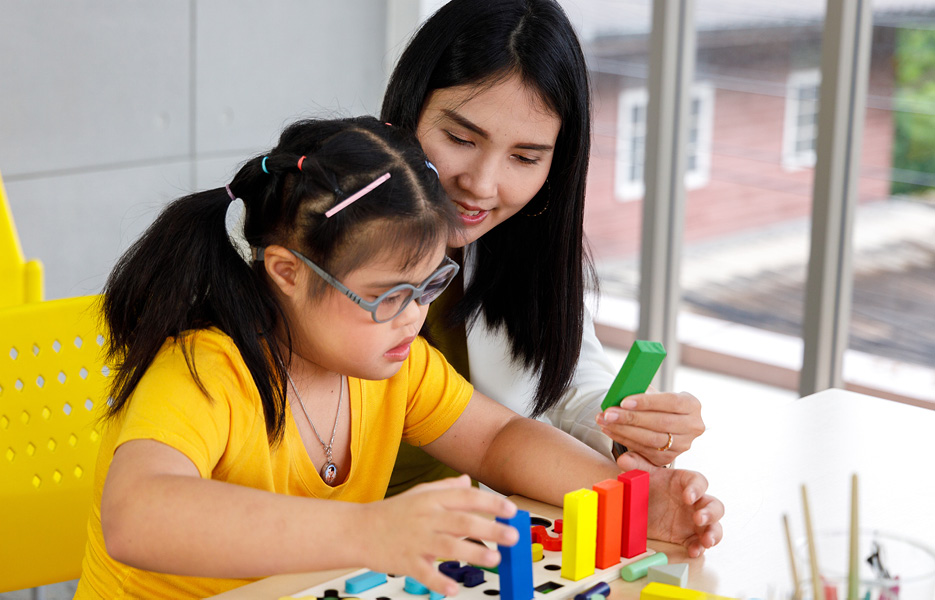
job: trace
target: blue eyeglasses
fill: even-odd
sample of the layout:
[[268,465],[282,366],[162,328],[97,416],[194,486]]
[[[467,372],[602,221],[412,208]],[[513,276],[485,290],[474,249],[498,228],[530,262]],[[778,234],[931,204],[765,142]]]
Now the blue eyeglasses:
[[[453,280],[460,268],[456,262],[446,256],[442,265],[418,286],[404,283],[396,285],[379,296],[372,302],[364,300],[342,283],[299,252],[290,249],[291,253],[301,260],[328,283],[369,313],[377,324],[390,321],[402,313],[411,301],[415,300],[421,305],[426,305],[437,299]],[[263,249],[257,249],[257,260],[263,260]]]

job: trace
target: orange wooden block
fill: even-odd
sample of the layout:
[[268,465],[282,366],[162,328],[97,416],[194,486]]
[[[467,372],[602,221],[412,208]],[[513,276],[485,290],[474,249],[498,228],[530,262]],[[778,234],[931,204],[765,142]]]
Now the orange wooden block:
[[622,529],[623,499],[623,485],[619,480],[609,479],[594,485],[593,489],[598,495],[597,529],[596,548],[596,568],[605,569],[620,563],[620,556]]

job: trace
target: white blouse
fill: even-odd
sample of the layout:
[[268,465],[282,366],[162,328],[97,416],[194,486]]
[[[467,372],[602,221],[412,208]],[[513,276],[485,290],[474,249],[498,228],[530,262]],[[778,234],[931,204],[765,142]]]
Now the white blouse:
[[[602,412],[600,405],[616,374],[616,370],[597,339],[591,313],[586,308],[581,349],[576,371],[568,389],[560,401],[538,419],[561,429],[605,455],[611,456],[611,439],[601,432],[595,420],[596,416]],[[510,344],[505,332],[490,329],[481,314],[468,331],[467,342],[471,382],[477,390],[516,412],[528,416],[531,411],[537,380],[534,374],[512,359]],[[465,281],[473,274],[469,259],[466,263]]]

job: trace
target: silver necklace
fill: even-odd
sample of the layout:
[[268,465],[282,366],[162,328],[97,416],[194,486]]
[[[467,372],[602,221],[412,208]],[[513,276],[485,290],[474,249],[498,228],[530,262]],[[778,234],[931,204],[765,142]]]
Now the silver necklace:
[[326,458],[326,463],[320,468],[320,475],[325,483],[330,486],[336,480],[338,468],[333,459],[333,446],[343,398],[344,377],[341,375],[339,393],[338,406],[330,442],[326,445],[322,440],[309,416],[290,373],[286,371],[287,376],[300,406],[307,420],[324,451]]

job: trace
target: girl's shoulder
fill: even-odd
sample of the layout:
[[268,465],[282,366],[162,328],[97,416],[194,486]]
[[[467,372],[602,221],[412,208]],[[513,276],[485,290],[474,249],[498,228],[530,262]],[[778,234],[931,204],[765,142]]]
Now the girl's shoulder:
[[224,353],[233,352],[238,352],[236,345],[231,337],[216,327],[210,327],[208,328],[187,330],[175,337],[167,339],[163,346],[164,350],[173,346],[185,345],[189,347],[211,352],[220,352]]
[[204,328],[206,329],[187,330],[176,336],[166,340],[156,356],[154,363],[164,361],[173,362],[181,360],[188,364],[197,363],[199,370],[204,366],[209,368],[218,367],[233,367],[238,370],[246,367],[240,351],[232,338],[216,327]]

